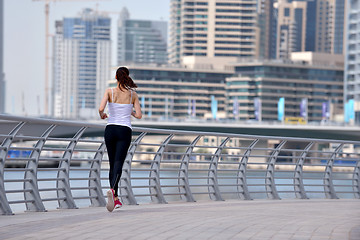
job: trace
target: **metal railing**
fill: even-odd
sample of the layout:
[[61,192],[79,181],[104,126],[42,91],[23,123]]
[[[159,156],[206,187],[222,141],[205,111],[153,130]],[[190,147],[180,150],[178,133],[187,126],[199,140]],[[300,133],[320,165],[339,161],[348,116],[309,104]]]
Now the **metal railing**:
[[[249,200],[259,198],[277,199],[286,198],[360,198],[360,167],[359,152],[360,142],[244,135],[186,131],[179,131],[152,129],[133,127],[133,139],[124,164],[119,188],[122,201],[126,204],[135,204],[152,201],[159,203],[180,200],[192,202],[200,199],[209,198],[213,200],[236,199]],[[18,117],[5,115],[0,115],[0,213],[5,214],[13,214],[14,210],[43,211],[50,208],[75,208],[86,205],[97,206],[105,206],[105,193],[109,186],[108,181],[109,166],[105,146],[102,135],[106,125],[66,121]]]

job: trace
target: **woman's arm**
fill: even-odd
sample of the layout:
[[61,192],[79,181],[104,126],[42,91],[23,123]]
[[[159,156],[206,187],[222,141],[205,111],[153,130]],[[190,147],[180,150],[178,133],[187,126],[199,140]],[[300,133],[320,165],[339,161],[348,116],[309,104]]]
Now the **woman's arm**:
[[139,119],[143,118],[142,117],[141,107],[140,104],[138,96],[134,91],[134,103],[133,101],[134,109],[136,111],[132,112],[132,114],[131,115],[136,118]]
[[109,90],[108,88],[105,92],[100,104],[99,110],[99,114],[101,119],[104,119],[108,117],[106,113],[104,113],[105,108],[109,99]]

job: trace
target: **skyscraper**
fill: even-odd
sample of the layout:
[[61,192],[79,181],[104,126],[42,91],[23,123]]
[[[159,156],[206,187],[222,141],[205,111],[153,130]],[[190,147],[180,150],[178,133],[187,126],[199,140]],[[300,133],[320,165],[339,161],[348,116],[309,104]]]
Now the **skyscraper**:
[[359,106],[360,102],[360,57],[359,53],[360,49],[360,0],[352,0],[347,2],[348,3],[346,13],[347,11],[346,19],[347,23],[346,32],[346,48],[345,53],[344,92],[344,103],[350,100],[355,100],[355,121],[358,122],[360,121],[360,110]]
[[85,118],[97,115],[97,110],[111,73],[111,59],[110,18],[106,16],[98,14],[90,9],[84,9],[79,17],[71,18],[65,18],[61,21],[56,21],[56,33],[54,39],[53,94],[53,116],[61,118]]
[[4,38],[3,31],[3,24],[4,14],[3,16],[4,11],[3,10],[4,4],[3,0],[0,0],[0,113],[4,113],[5,111],[5,92],[6,94],[5,87],[5,76],[3,72],[3,36]]
[[143,63],[150,63],[163,64],[167,63],[167,22],[163,21],[135,20],[130,19],[130,15],[127,9],[123,8],[121,12],[118,24],[118,64]]
[[[345,0],[272,0],[260,0],[265,7],[267,17],[266,26],[266,31],[272,31],[265,33],[271,37],[267,42],[269,51],[276,52],[276,56],[269,54],[270,58],[276,58],[289,59],[291,52],[309,51],[336,54],[343,54],[344,24]],[[274,31],[271,25],[277,29]],[[275,48],[273,45],[271,42],[275,42]],[[273,16],[272,22],[269,17]]]
[[170,63],[184,63],[186,59],[194,62],[200,58],[199,62],[203,64],[210,59],[222,59],[222,62],[227,61],[232,61],[238,58],[256,58],[259,54],[257,45],[258,41],[259,29],[257,25],[257,0],[225,0],[221,1],[211,0],[198,0],[194,1],[182,0],[172,0],[170,14]]
[[337,54],[343,54],[344,24],[345,0],[323,0],[316,3],[316,24],[311,24],[316,27],[315,52],[321,52]]
[[275,0],[259,0],[260,7],[260,11],[258,19],[259,19],[260,35],[259,42],[260,40],[259,47],[260,50],[259,55],[260,58],[269,59],[276,59],[276,38],[277,14],[277,9],[274,8],[274,4]]
[[306,29],[306,18],[307,2],[303,1],[299,1],[279,0],[276,5],[277,10],[278,14],[277,35],[277,39],[276,44],[277,53],[276,58],[285,59],[289,59],[292,52],[298,52],[305,51]]

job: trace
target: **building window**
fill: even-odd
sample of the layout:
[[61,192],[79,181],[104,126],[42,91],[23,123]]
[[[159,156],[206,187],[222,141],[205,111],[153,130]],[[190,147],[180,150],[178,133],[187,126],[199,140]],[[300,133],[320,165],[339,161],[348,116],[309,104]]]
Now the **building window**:
[[284,11],[284,16],[289,17],[290,15],[290,9],[289,8],[285,8]]

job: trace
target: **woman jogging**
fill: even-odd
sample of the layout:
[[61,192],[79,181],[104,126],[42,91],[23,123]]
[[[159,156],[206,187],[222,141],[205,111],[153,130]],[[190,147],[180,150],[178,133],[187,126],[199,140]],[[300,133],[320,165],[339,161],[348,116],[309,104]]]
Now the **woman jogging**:
[[[132,133],[131,122],[131,116],[141,120],[142,116],[141,109],[138,96],[134,90],[137,86],[129,75],[129,70],[125,67],[121,67],[116,70],[117,87],[106,90],[99,107],[99,113],[102,120],[108,118],[108,123],[106,127],[104,136],[108,154],[110,166],[109,177],[110,189],[107,193],[108,201],[106,207],[108,211],[112,212],[116,208],[123,206],[118,197],[118,184],[121,177],[123,164],[129,147],[131,142]],[[108,103],[109,117],[104,111],[107,104]]]

